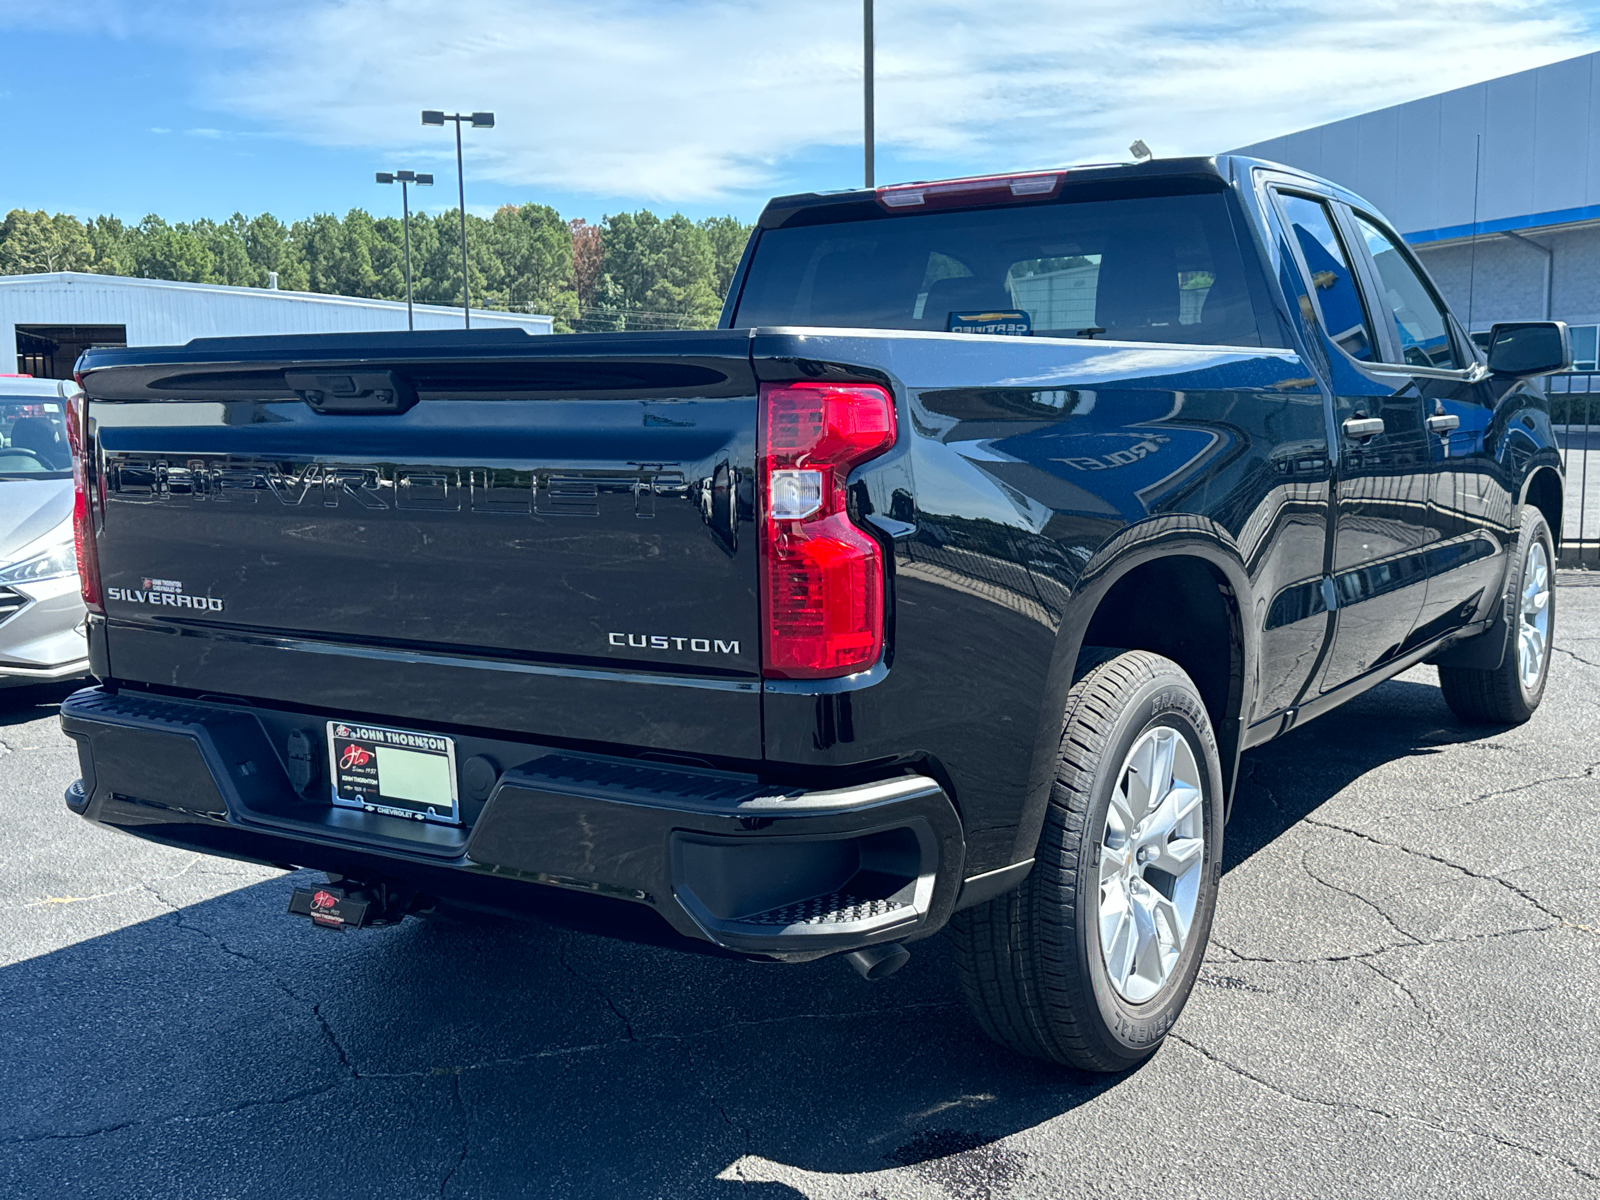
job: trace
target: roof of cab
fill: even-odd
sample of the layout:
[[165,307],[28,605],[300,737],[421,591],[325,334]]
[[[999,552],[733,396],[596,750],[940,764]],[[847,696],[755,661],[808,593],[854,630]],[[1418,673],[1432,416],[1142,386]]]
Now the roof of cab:
[[[1241,171],[1261,168],[1292,176],[1356,202],[1365,203],[1334,183],[1281,164],[1237,156],[1155,158],[1136,163],[1103,163],[998,173],[990,178],[1058,173],[1064,176],[1062,188],[1055,195],[1002,201],[1008,204],[1048,204],[1060,201],[1068,188],[1080,199],[1084,190],[1104,193],[1108,199],[1123,191],[1134,192],[1164,180],[1177,187],[1189,186],[1198,190],[1219,190],[1233,186],[1241,178]],[[756,222],[760,229],[773,229],[792,224],[808,224],[914,215],[919,210],[907,208],[892,213],[879,200],[886,187],[792,194],[771,199]],[[962,179],[915,181],[933,188]],[[976,201],[969,207],[993,207],[994,201]]]

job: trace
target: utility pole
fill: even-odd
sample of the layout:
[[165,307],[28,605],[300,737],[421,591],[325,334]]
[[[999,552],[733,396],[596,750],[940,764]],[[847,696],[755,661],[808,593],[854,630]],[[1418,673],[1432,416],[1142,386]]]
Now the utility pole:
[[863,0],[864,34],[863,46],[864,52],[864,165],[865,187],[869,189],[875,187],[875,108],[874,85],[874,33],[873,0]]
[[462,122],[466,121],[476,128],[493,128],[495,123],[494,112],[480,112],[447,114],[440,110],[423,110],[422,115],[422,125],[441,126],[447,121],[455,122],[458,169],[458,188],[460,211],[461,249],[463,269],[463,303],[465,327],[470,329],[470,308],[467,243],[464,197],[464,174],[462,164],[462,149],[461,128]]
[[418,174],[408,170],[394,172],[376,172],[376,181],[381,184],[392,184],[397,181],[401,183],[403,202],[403,222],[405,249],[405,276],[408,319],[408,331],[414,331],[412,290],[411,244],[409,234],[409,215],[408,186],[413,183],[425,186],[433,184],[433,175],[425,173]]

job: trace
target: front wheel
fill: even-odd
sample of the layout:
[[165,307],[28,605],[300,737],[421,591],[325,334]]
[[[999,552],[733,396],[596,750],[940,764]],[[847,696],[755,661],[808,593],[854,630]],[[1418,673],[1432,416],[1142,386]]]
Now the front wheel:
[[1554,547],[1548,524],[1539,509],[1529,506],[1524,509],[1508,572],[1503,604],[1505,641],[1499,667],[1492,669],[1439,666],[1440,683],[1444,698],[1457,717],[1469,723],[1518,724],[1529,720],[1541,702],[1548,678],[1555,613]]
[[1192,681],[1177,664],[1151,652],[1109,653],[1070,690],[1059,761],[1033,871],[1019,889],[953,916],[950,930],[966,999],[985,1033],[1023,1054],[1085,1069],[1121,1072],[1155,1052],[1188,999],[1203,957],[1215,907],[1222,848],[1223,796],[1220,759],[1208,714]]

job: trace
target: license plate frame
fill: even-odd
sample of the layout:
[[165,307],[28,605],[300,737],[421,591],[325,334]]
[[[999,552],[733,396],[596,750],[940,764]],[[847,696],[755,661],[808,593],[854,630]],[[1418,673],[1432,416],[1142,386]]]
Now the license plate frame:
[[326,723],[330,799],[334,806],[412,820],[459,826],[461,820],[454,739],[444,735],[375,725],[359,721],[330,720]]

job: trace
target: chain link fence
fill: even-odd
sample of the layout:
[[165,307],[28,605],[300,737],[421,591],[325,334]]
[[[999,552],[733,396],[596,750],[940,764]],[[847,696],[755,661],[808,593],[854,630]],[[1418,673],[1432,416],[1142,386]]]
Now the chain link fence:
[[1552,419],[1566,474],[1563,516],[1561,566],[1600,568],[1600,372],[1574,372],[1551,376],[1546,384]]

